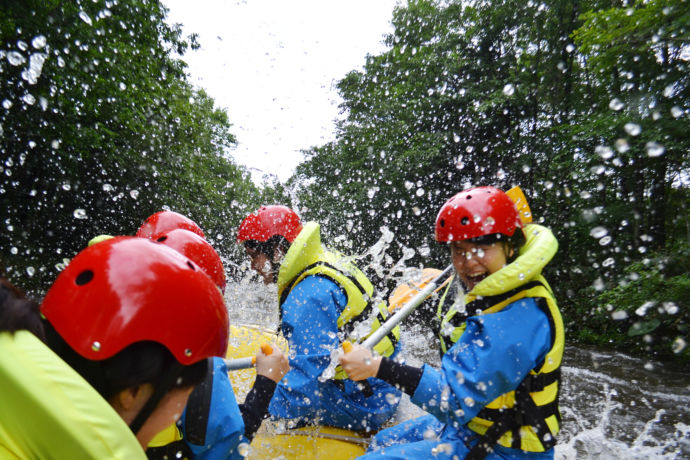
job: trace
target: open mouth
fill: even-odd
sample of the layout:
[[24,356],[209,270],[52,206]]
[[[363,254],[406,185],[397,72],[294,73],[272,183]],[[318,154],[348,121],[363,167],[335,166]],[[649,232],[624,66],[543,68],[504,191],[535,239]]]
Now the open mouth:
[[470,275],[466,275],[466,278],[469,284],[474,285],[478,284],[480,282],[488,276],[488,274],[486,273],[480,273],[482,274]]

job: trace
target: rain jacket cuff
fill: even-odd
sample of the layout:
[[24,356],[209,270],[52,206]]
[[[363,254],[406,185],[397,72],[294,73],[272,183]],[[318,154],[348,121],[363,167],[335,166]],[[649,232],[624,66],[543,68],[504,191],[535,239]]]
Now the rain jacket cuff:
[[423,374],[423,369],[407,365],[397,362],[393,359],[383,357],[376,377],[396,386],[409,395],[413,395]]

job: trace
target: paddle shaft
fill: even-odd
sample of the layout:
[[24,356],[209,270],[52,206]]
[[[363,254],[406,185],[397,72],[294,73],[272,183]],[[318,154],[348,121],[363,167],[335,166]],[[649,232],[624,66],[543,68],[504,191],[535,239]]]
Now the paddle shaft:
[[371,349],[377,344],[391,331],[408,316],[422,303],[429,297],[443,280],[450,275],[453,269],[452,264],[447,267],[404,305],[399,309],[363,342],[362,346]]
[[[453,270],[452,264],[447,267],[404,305],[399,309],[362,343],[363,346],[371,349],[408,316],[422,303],[431,295],[438,286]],[[229,371],[235,370],[248,369],[255,365],[255,357],[245,357],[247,358],[229,359],[224,359],[226,366]]]
[[[228,371],[246,369],[256,366],[256,356],[253,357],[249,357],[233,359],[224,359],[225,364],[228,370]],[[261,345],[261,349],[265,355],[270,355],[272,352],[272,347],[265,343]]]
[[238,370],[252,368],[255,364],[255,357],[247,357],[245,358],[229,359],[225,359],[224,361],[228,371]]

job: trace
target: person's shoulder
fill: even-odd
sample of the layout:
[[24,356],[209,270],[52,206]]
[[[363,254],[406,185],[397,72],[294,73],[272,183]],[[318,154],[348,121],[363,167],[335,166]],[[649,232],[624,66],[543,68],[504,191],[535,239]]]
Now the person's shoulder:
[[338,283],[333,279],[327,276],[319,274],[312,274],[307,276],[298,283],[297,286],[306,287],[316,287],[320,290],[327,289],[339,289]]
[[335,298],[340,302],[342,301],[346,302],[347,296],[343,288],[334,280],[326,276],[318,274],[313,274],[306,277],[299,282],[291,292],[289,298],[297,299],[302,298],[310,298],[316,301],[330,301]]
[[522,318],[526,314],[536,318],[542,318],[547,319],[547,315],[544,310],[541,304],[543,298],[535,297],[524,297],[511,302],[501,311],[513,315],[521,315]]

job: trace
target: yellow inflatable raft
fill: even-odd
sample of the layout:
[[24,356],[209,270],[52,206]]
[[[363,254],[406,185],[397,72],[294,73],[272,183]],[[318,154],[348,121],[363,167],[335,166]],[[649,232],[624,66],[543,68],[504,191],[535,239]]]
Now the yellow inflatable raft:
[[[285,423],[277,423],[266,420],[258,431],[251,444],[247,458],[251,459],[322,460],[351,460],[365,453],[369,438],[353,431],[330,427],[307,427],[295,429],[288,428]],[[261,327],[249,325],[230,326],[230,336],[227,357],[231,359],[247,357],[256,355],[262,343],[275,344],[287,354],[288,348],[286,340],[274,332]],[[256,375],[256,371],[252,368],[230,372],[229,374],[238,402],[242,402],[253,385]]]

